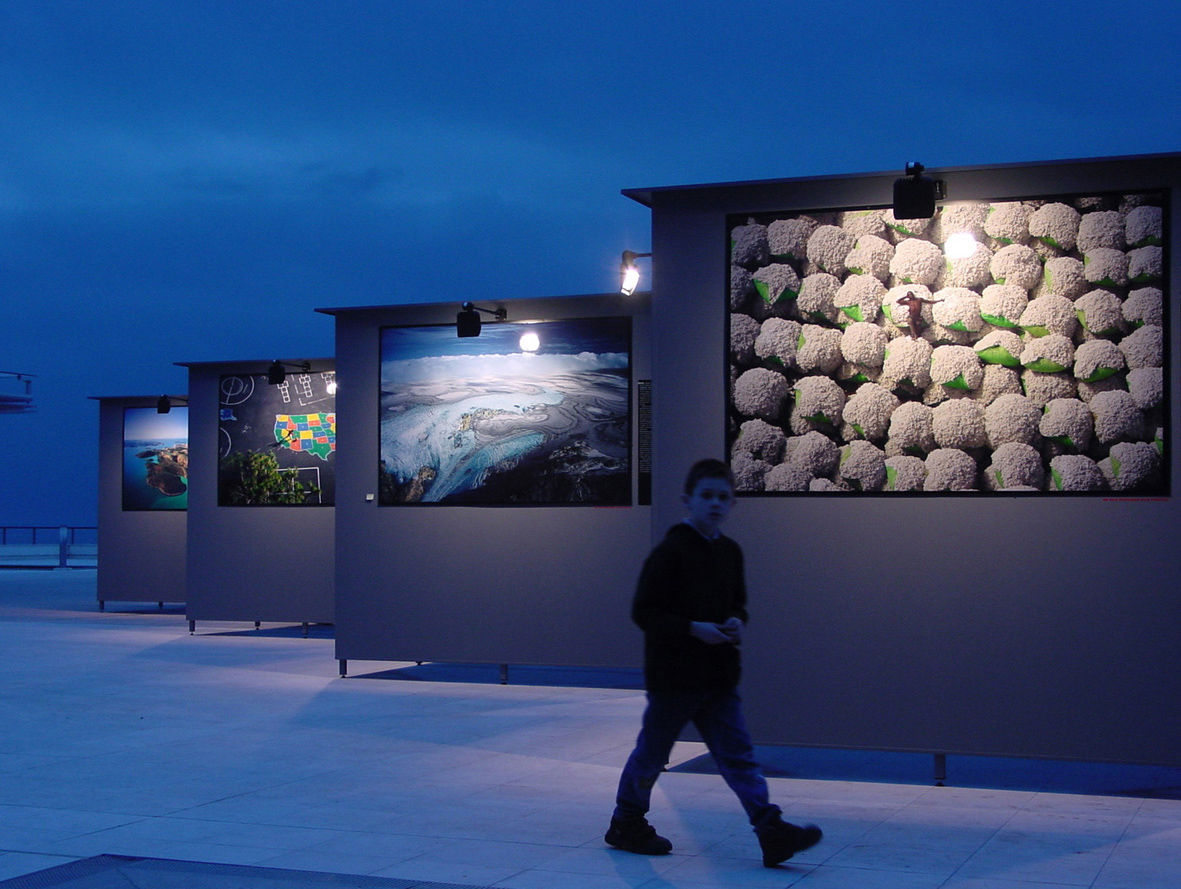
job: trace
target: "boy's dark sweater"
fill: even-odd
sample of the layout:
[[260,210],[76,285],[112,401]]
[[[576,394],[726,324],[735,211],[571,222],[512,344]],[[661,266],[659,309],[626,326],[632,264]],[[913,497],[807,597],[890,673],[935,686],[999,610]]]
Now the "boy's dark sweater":
[[722,535],[710,541],[685,522],[671,527],[664,540],[653,549],[643,565],[632,608],[633,621],[645,632],[645,677],[648,691],[700,690],[732,688],[738,684],[741,666],[738,647],[729,643],[709,645],[690,635],[690,623],[698,621],[722,624],[733,616],[747,622],[746,596],[742,550],[735,541]]

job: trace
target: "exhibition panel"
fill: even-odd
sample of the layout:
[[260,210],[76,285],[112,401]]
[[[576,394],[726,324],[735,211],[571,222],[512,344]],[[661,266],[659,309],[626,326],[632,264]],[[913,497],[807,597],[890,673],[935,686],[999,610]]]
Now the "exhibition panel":
[[[768,743],[1178,764],[1181,678],[1179,567],[1173,554],[1181,513],[1170,495],[1178,410],[1167,368],[1178,347],[1175,313],[1179,154],[926,171],[944,186],[934,217],[923,231],[897,232],[889,212],[896,173],[626,190],[653,211],[653,378],[678,381],[678,398],[654,401],[654,527],[677,521],[680,472],[703,452],[729,456],[743,489],[728,529],[746,548],[752,619],[746,638],[744,694],[755,738]],[[965,226],[979,237],[965,258],[947,258],[945,233]],[[930,419],[930,436],[905,437],[902,408]],[[921,349],[923,380],[885,365]],[[784,245],[794,230],[802,255]]]
[[182,364],[189,368],[190,470],[192,485],[188,511],[187,614],[191,628],[199,621],[330,623],[334,620],[332,495],[335,458],[335,369],[331,359],[316,359],[292,365],[263,361],[206,362]]
[[635,576],[650,545],[650,509],[644,504],[636,455],[643,447],[633,391],[650,379],[648,297],[612,294],[498,302],[498,320],[485,322],[474,337],[457,325],[457,303],[320,310],[336,317],[337,369],[343,384],[336,403],[347,443],[338,460],[336,522],[336,654],[342,660],[399,660],[635,667],[640,661],[639,636],[627,619]]
[[159,396],[96,397],[99,403],[98,534],[101,556],[97,563],[97,597],[101,611],[107,602],[180,603],[186,601],[186,548],[188,488],[188,413],[181,396],[168,399],[168,411],[161,412],[162,400]]

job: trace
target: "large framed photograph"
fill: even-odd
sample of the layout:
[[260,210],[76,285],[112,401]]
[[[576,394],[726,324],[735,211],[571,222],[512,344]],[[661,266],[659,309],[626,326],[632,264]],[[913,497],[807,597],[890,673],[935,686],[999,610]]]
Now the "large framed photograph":
[[527,323],[489,323],[474,337],[458,337],[455,325],[391,327],[381,330],[380,453],[380,504],[385,505],[629,505],[631,501],[630,421],[631,323],[627,316]]
[[269,384],[266,375],[234,374],[220,377],[218,488],[219,506],[332,506],[335,501],[335,455],[336,447],[335,372],[289,373],[280,385]]
[[889,207],[729,217],[728,442],[740,494],[863,493],[1169,496],[1167,330],[1168,194],[1151,192],[1042,196],[1021,200],[948,202],[930,219],[896,219]]
[[123,414],[122,466],[122,507],[125,511],[148,510],[187,510],[188,501],[188,407],[172,407],[168,413],[160,414],[155,407],[125,407]]

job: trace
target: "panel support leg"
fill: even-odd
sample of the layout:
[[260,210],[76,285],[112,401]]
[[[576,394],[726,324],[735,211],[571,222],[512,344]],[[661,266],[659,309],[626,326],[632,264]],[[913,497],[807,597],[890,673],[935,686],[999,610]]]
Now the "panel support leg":
[[934,754],[934,780],[936,786],[944,786],[946,779],[946,754],[940,753]]

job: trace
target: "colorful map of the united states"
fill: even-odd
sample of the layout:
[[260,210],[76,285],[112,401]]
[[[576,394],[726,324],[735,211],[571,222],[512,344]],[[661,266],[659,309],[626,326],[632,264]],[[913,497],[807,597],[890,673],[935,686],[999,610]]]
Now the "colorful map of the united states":
[[335,448],[335,412],[323,412],[300,415],[276,415],[274,430],[275,439],[282,446],[294,452],[309,453],[326,461]]

